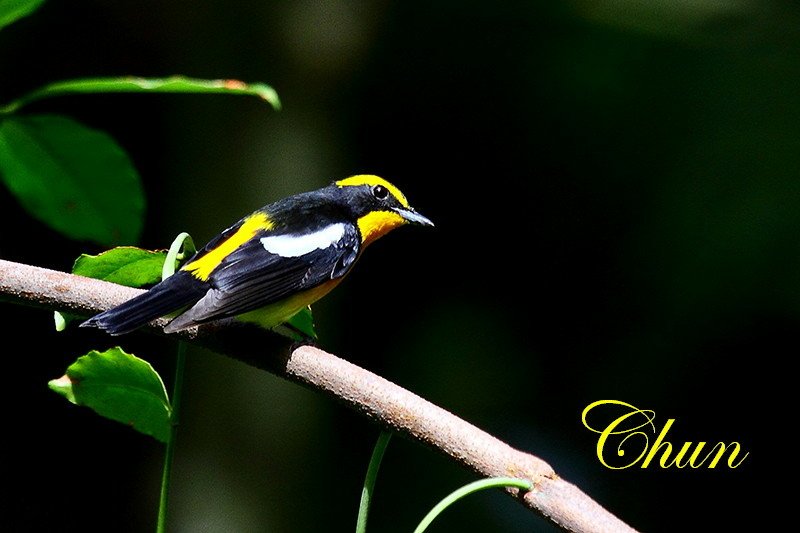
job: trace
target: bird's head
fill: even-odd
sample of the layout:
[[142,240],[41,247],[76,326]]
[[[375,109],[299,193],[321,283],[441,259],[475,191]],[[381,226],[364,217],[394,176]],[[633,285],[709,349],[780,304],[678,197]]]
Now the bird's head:
[[404,194],[396,187],[384,179],[373,175],[357,175],[335,182],[350,209],[356,221],[362,236],[362,241],[365,246],[397,227],[408,223],[426,226],[434,226],[430,220],[417,212],[410,206]]

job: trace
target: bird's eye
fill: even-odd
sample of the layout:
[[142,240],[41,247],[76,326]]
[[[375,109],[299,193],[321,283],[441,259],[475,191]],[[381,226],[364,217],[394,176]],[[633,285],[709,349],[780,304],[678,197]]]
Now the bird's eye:
[[375,185],[372,189],[373,196],[380,200],[384,200],[388,197],[389,193],[388,189],[382,185]]

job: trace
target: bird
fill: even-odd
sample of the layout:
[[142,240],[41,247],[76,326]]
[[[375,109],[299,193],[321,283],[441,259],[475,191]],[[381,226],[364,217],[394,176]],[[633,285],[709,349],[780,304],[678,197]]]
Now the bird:
[[215,320],[232,317],[270,329],[283,325],[296,314],[329,293],[352,269],[366,247],[394,229],[404,225],[434,226],[433,222],[413,209],[403,193],[387,180],[374,175],[360,174],[336,181],[322,188],[287,197],[258,209],[217,235],[185,262],[179,270],[142,294],[86,320],[80,327],[96,327],[111,335],[122,335],[133,331],[162,316],[177,314],[164,328],[164,333],[174,333]]

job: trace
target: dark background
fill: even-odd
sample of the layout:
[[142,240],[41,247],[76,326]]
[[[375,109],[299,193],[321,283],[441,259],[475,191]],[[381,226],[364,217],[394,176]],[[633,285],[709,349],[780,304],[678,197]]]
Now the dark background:
[[[786,361],[795,356],[800,283],[797,229],[800,225],[800,10],[795,2],[767,0],[492,2],[136,1],[49,1],[39,12],[0,32],[0,100],[5,101],[52,80],[97,75],[185,75],[270,82],[285,107],[279,114],[251,97],[126,95],[69,97],[38,104],[31,111],[62,113],[109,132],[128,150],[143,178],[149,201],[143,247],[165,247],[179,231],[190,231],[199,244],[261,204],[356,173],[377,173],[398,184],[436,229],[403,228],[371,247],[350,278],[314,308],[323,347],[416,392],[517,447],[537,455],[633,526],[646,531],[742,529],[762,516],[762,476],[780,471],[781,449],[765,416],[781,414]],[[378,428],[318,394],[212,353],[191,350],[172,501],[173,531],[353,531],[362,480]],[[53,332],[50,313],[2,305],[3,389],[2,526],[12,531],[149,531],[155,527],[162,447],[151,439],[65,402],[46,388],[78,355],[116,342],[91,331]],[[595,456],[596,437],[580,424],[583,407],[600,399],[616,399],[655,411],[658,428],[674,417],[670,441],[739,441],[751,456],[737,469],[606,469]],[[476,476],[416,444],[394,438],[379,477],[370,531],[408,532],[440,498]],[[95,244],[70,242],[30,218],[0,189],[0,257],[68,271],[78,253],[100,251]],[[475,495],[443,514],[430,531],[545,531],[551,527],[499,492]],[[173,344],[136,334],[120,340],[128,350],[148,359],[170,380],[174,356]]]

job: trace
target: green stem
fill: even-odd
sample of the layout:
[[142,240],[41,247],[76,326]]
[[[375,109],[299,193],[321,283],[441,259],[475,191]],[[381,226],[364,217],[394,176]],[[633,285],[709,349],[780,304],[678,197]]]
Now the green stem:
[[373,494],[379,468],[385,451],[391,436],[391,432],[383,430],[379,436],[373,451],[369,464],[362,491],[356,528],[356,533],[365,533],[366,529],[368,511]]
[[483,479],[473,482],[462,487],[453,492],[436,505],[423,519],[414,531],[414,533],[423,533],[433,520],[447,508],[458,500],[474,492],[488,488],[505,487],[516,487],[528,491],[533,487],[530,481],[515,478],[501,477],[493,478]]
[[172,397],[171,427],[169,440],[167,441],[163,468],[157,527],[157,533],[165,533],[168,515],[168,504],[172,462],[174,457],[175,447],[179,422],[180,406],[181,402],[186,354],[186,350],[187,344],[183,341],[178,341],[176,366]]
[[[172,409],[170,419],[171,425],[169,438],[167,442],[163,469],[157,528],[157,533],[165,533],[168,516],[168,504],[172,462],[174,457],[178,428],[184,376],[187,344],[183,341],[178,341],[176,363],[174,378],[173,391],[171,398]],[[174,239],[168,251],[162,270],[162,280],[174,274],[180,259],[195,252],[195,246],[191,237],[188,233],[182,232]]]
[[190,235],[186,232],[182,232],[172,242],[162,267],[162,280],[174,274],[180,260],[185,259],[186,256],[194,254],[196,250],[194,243]]

